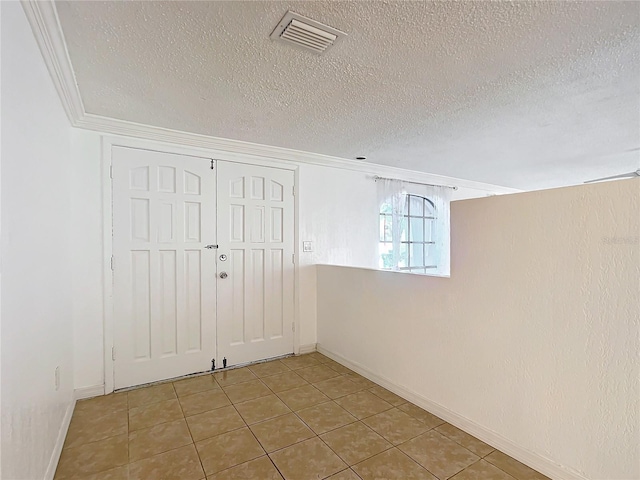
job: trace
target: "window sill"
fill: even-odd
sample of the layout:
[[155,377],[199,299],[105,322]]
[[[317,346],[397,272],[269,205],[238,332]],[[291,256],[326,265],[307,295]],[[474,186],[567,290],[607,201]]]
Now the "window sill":
[[412,273],[404,271],[390,270],[378,268],[365,267],[357,266],[334,264],[315,264],[317,265],[334,267],[349,268],[389,273],[421,277],[429,277],[446,278],[448,279],[452,276],[449,274],[425,273]]

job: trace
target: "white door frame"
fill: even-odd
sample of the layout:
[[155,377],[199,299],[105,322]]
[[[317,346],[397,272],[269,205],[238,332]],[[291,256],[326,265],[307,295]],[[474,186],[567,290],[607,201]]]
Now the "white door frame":
[[111,170],[113,146],[208,158],[246,164],[279,168],[293,171],[296,194],[294,200],[294,252],[296,260],[294,266],[294,322],[295,326],[293,351],[298,355],[300,346],[299,338],[300,334],[299,262],[300,254],[299,227],[299,164],[285,160],[273,159],[256,155],[239,154],[229,151],[210,150],[125,137],[101,135],[102,146],[101,167],[103,234],[103,304],[104,390],[106,394],[114,392],[114,362],[112,353],[114,345],[113,290],[113,273],[111,269],[111,260],[113,253],[112,230],[113,207]]

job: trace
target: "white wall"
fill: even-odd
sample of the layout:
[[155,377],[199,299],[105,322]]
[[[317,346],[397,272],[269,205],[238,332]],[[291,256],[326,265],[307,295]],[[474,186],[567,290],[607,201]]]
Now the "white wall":
[[[320,263],[372,267],[377,265],[377,244],[376,185],[370,173],[295,162],[298,170],[299,241],[313,241],[314,252],[299,254],[300,346],[316,344],[316,283],[315,264]],[[73,209],[72,230],[74,294],[73,312],[74,328],[75,389],[89,388],[92,393],[104,383],[103,324],[103,242],[101,164],[102,146],[100,133],[72,129],[73,180],[71,193]],[[479,184],[474,184],[456,191],[457,198],[477,197],[507,189]],[[145,141],[112,137],[106,137],[129,146],[162,150],[181,148]],[[233,154],[185,148],[184,153],[230,160],[237,158]],[[421,179],[429,180],[428,176],[422,174]],[[387,174],[384,170],[376,171],[381,174]],[[437,177],[431,181],[443,181]]]
[[[302,164],[299,168],[300,222],[300,241],[313,241],[314,252],[310,253],[300,251],[300,289],[301,345],[316,343],[317,337],[316,265],[321,264],[378,268],[379,259],[378,255],[379,221],[377,206],[377,187],[372,174],[357,171]],[[505,190],[496,187],[479,185],[475,188],[461,187],[452,194],[454,200],[482,197]],[[419,181],[442,183],[442,179],[435,178],[431,180],[427,177]],[[456,179],[443,180],[445,184],[457,185]]]
[[71,135],[72,154],[71,191],[72,204],[71,237],[71,247],[74,254],[71,262],[73,299],[72,312],[74,326],[73,345],[75,370],[74,375],[74,388],[93,387],[102,385],[104,381],[103,296],[103,244],[102,187],[100,172],[101,144],[99,136],[94,133],[73,128]]
[[300,298],[300,345],[316,344],[316,276],[315,265],[321,263],[328,264],[373,267],[377,264],[377,218],[373,209],[376,204],[376,188],[373,180],[367,179],[364,173],[303,164],[300,168],[299,181],[299,207],[300,241],[312,241],[314,252],[300,252],[299,282]]
[[498,440],[559,478],[640,479],[640,262],[640,180],[629,180],[463,201],[452,203],[452,262],[450,279],[326,266],[318,266],[318,345],[374,374],[451,420],[469,427],[486,440]]
[[[0,185],[2,227],[0,240],[2,271],[1,299],[1,365],[2,479],[43,479],[48,468],[54,468],[57,460],[55,450],[57,439],[73,404],[73,373],[69,229],[70,197],[69,124],[19,2],[0,2],[1,18],[1,97],[2,142],[1,147],[2,176]],[[54,369],[60,366],[60,389],[55,391]]]
[[[1,172],[2,168],[2,153],[1,149],[2,141],[2,118],[1,114],[2,110],[2,94],[1,90],[2,78],[2,65],[0,60],[0,477],[2,474],[2,449],[1,444],[3,436],[2,419],[2,406],[1,402],[2,396],[2,344],[1,340],[2,324],[2,304],[1,300],[2,294],[2,284],[1,280],[2,274],[2,258],[1,249],[2,227],[2,194],[1,196],[2,186]],[[0,8],[0,57],[1,59],[2,41],[2,8]]]

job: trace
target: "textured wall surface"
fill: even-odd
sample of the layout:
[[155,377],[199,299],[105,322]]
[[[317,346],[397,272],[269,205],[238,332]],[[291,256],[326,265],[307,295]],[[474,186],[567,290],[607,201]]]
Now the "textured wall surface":
[[451,278],[444,279],[321,265],[318,269],[318,344],[528,450],[593,480],[640,479],[640,204],[640,180],[622,181],[456,202],[452,204],[452,255]]
[[[512,2],[368,1],[339,2],[325,1],[108,2],[56,2],[68,48],[86,110],[91,113],[163,127],[350,158],[365,154],[371,162],[525,189],[581,183],[592,178],[635,170],[640,164],[640,4],[636,2]],[[348,32],[347,39],[321,57],[271,40],[268,36],[288,9]]]
[[[0,405],[2,429],[1,444],[2,466],[0,477],[7,480],[33,480],[45,478],[65,415],[73,399],[73,361],[69,229],[70,199],[69,124],[19,2],[1,2],[1,41],[2,73],[1,82],[2,164],[1,195],[2,199],[1,266],[2,270],[1,341],[2,396]],[[58,365],[60,385],[56,391],[54,372]]]

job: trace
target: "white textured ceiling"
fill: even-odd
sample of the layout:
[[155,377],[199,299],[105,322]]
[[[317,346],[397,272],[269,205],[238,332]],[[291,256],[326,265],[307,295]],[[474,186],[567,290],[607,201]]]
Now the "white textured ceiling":
[[[591,178],[631,171],[640,167],[640,2],[460,2],[358,1],[74,2],[55,2],[86,112],[162,127],[349,158],[364,155],[372,162],[524,189],[540,188],[578,183]],[[269,40],[270,32],[288,9],[348,32],[347,39],[321,56]]]

